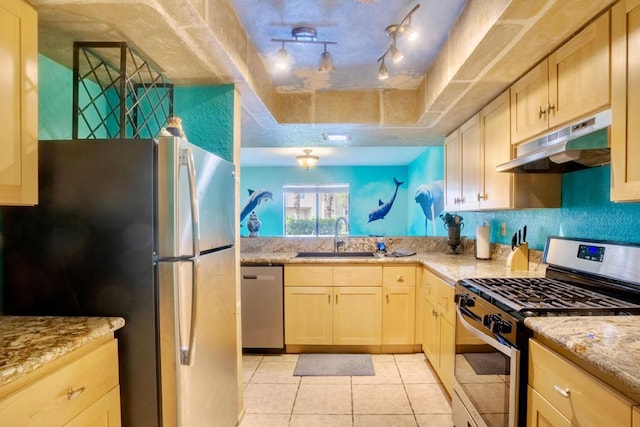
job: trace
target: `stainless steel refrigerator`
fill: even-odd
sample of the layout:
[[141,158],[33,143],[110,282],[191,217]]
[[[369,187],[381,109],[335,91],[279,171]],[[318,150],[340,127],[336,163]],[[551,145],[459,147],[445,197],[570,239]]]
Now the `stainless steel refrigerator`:
[[232,164],[179,138],[163,137],[154,140],[70,141],[40,141],[39,146],[39,204],[35,207],[2,207],[1,225],[4,261],[2,279],[4,314],[31,315],[123,316],[127,324],[118,331],[122,414],[123,425],[130,427],[159,426],[235,426],[237,419],[237,359],[235,265],[235,178]]

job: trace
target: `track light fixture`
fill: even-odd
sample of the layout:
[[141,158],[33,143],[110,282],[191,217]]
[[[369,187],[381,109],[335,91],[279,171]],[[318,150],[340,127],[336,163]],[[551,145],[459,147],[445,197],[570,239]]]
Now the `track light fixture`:
[[320,41],[316,40],[317,36],[317,32],[314,28],[306,27],[297,27],[292,29],[292,39],[271,39],[272,42],[277,42],[283,44],[276,56],[276,66],[281,69],[285,69],[288,68],[290,63],[288,54],[285,48],[285,43],[314,44],[320,44],[324,45],[324,49],[321,55],[320,62],[319,71],[324,72],[329,72],[335,70],[332,55],[327,50],[327,45],[331,44],[335,45],[338,42],[328,41]]
[[403,53],[396,46],[398,38],[405,36],[411,41],[416,40],[418,35],[415,27],[411,26],[411,17],[420,6],[418,3],[402,20],[399,24],[394,24],[390,25],[385,28],[385,34],[391,39],[391,43],[389,47],[377,61],[381,63],[378,73],[379,80],[384,80],[389,78],[389,74],[384,61],[387,54],[391,53],[391,59],[394,64],[399,63],[404,57]]

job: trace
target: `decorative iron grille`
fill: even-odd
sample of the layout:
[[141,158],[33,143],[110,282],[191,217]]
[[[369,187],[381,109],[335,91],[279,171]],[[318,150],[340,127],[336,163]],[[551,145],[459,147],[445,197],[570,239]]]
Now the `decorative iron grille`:
[[173,115],[173,84],[148,61],[144,59],[124,42],[74,42],[73,124],[72,135],[74,139],[129,139],[152,138],[158,135],[162,127],[166,125],[168,116]]

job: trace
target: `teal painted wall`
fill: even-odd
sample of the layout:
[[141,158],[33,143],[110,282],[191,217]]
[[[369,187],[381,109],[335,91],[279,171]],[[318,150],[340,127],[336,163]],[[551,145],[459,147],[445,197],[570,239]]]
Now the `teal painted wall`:
[[[562,207],[557,209],[544,209],[494,212],[488,213],[461,213],[465,220],[466,229],[460,234],[470,236],[475,235],[475,225],[491,220],[491,241],[509,245],[511,235],[520,227],[527,224],[530,246],[535,249],[543,249],[548,235],[554,235],[640,243],[640,203],[613,203],[609,201],[610,193],[610,166],[606,166],[569,173],[563,175]],[[507,223],[508,232],[506,238],[499,235],[500,225],[503,221]]]
[[[413,236],[441,236],[446,235],[446,230],[443,226],[443,222],[438,218],[434,221],[427,218],[422,209],[415,199],[418,190],[421,186],[430,184],[433,185],[439,181],[443,185],[444,175],[444,146],[437,146],[435,147],[427,147],[424,152],[419,156],[407,167],[409,179],[409,189],[408,193],[410,198],[408,202],[408,235]],[[436,211],[436,216],[440,213]]]
[[[233,85],[224,85],[220,86],[206,86],[174,87],[174,114],[182,118],[185,131],[190,142],[202,147],[230,161],[233,159],[233,130],[234,98],[235,94]],[[43,55],[39,55],[39,140],[72,139],[72,116],[73,74],[71,70],[55,62]],[[81,127],[79,134],[83,134]]]
[[[351,184],[351,201],[352,235],[375,234],[425,236],[425,217],[420,207],[414,200],[417,189],[420,185],[444,178],[443,147],[427,147],[426,152],[406,167],[319,167],[306,171],[300,168],[242,168],[241,207],[245,204],[248,197],[247,189],[274,188],[274,200],[261,204],[257,213],[263,224],[259,233],[264,236],[282,236],[282,184],[298,183],[342,182]],[[475,237],[475,226],[488,222],[492,225],[491,241],[509,245],[511,235],[526,223],[531,247],[535,249],[543,249],[547,235],[559,235],[633,242],[640,242],[640,203],[617,204],[609,202],[610,166],[564,174],[563,179],[562,208],[508,211],[474,212],[461,212],[465,226],[462,236]],[[185,130],[189,139],[227,159],[232,159],[233,141],[233,85],[209,87],[198,86],[175,88],[175,114],[182,117]],[[72,71],[43,56],[39,56],[39,139],[71,139],[71,119]],[[386,219],[367,224],[368,213],[376,207],[378,198],[386,201],[393,195],[393,176],[405,182],[399,189],[395,204]],[[444,236],[445,232],[441,220],[435,219],[437,235]],[[499,236],[501,222],[507,223],[507,236]],[[432,224],[430,220],[426,229],[427,235],[432,235]],[[244,227],[241,234],[249,234]]]
[[[406,167],[323,167],[319,166],[308,170],[298,167],[245,167],[241,169],[241,208],[245,206],[249,198],[248,190],[270,190],[273,194],[273,200],[266,200],[259,204],[255,211],[262,224],[258,234],[263,237],[284,236],[283,213],[284,206],[282,188],[286,184],[305,184],[346,183],[350,185],[350,234],[354,236],[383,235],[407,235],[408,180]],[[394,177],[401,181],[406,181],[398,189],[398,193],[390,212],[384,219],[368,222],[368,214],[378,206],[378,198],[385,203],[391,199],[395,190]],[[248,216],[243,222],[240,235],[247,236],[248,232],[245,225]]]
[[229,161],[233,161],[234,86],[229,84],[220,86],[204,86],[176,87],[174,94],[174,114],[182,118],[183,128],[189,141],[210,151]]

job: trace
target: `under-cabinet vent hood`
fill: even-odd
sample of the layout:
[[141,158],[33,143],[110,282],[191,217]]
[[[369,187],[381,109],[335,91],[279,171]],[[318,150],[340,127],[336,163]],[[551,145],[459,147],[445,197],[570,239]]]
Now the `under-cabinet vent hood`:
[[608,129],[611,124],[611,110],[608,109],[578,122],[554,131],[544,136],[518,146],[515,159],[496,167],[496,172],[529,173],[563,173],[611,163],[608,133]]

